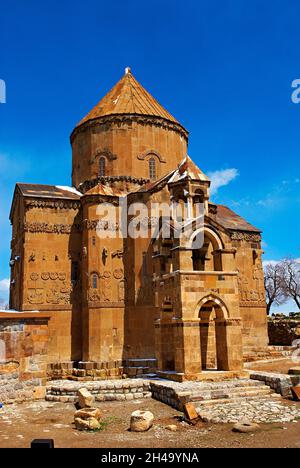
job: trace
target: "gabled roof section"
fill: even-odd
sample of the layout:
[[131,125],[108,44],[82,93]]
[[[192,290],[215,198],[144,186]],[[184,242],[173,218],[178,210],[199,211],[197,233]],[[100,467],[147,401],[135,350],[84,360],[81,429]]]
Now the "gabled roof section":
[[9,218],[11,221],[12,219],[18,195],[23,197],[30,198],[60,199],[69,200],[79,200],[82,194],[73,187],[63,186],[46,185],[38,184],[33,184],[17,183],[15,187],[11,208]]
[[245,231],[260,233],[262,232],[260,230],[249,223],[243,218],[229,208],[223,205],[217,205],[217,213],[215,218],[216,222],[222,226],[226,229],[232,230]]
[[126,68],[125,74],[122,78],[96,106],[78,123],[77,127],[90,120],[96,119],[101,117],[113,115],[127,114],[151,116],[156,117],[160,117],[169,121],[180,125],[178,121],[163,107],[158,102],[151,94],[147,92],[143,86],[135,79],[131,72],[130,68]]
[[192,180],[199,180],[202,182],[206,182],[210,185],[210,180],[198,167],[192,160],[188,155],[178,167],[170,178],[168,183],[175,183],[181,181],[185,179]]
[[73,187],[63,186],[44,185],[36,184],[29,184],[17,183],[16,186],[20,191],[23,196],[28,197],[56,198],[78,200],[83,195]]

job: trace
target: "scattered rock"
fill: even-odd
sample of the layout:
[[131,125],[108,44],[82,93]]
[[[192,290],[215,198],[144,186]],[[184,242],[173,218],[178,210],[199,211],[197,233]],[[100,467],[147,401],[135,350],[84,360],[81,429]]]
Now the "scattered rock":
[[176,425],[170,424],[172,425],[167,425],[165,428],[165,429],[170,431],[172,432],[176,432],[178,428],[177,427]]
[[201,421],[206,422],[210,422],[210,420],[211,418],[209,414],[204,412],[199,412],[198,415]]
[[300,401],[300,385],[296,386],[291,388],[292,394],[293,396],[296,401]]
[[153,414],[149,411],[143,411],[137,410],[132,413],[131,417],[130,426],[130,430],[134,432],[143,432],[148,430],[152,427],[154,418]]
[[233,432],[244,433],[248,433],[255,432],[260,429],[260,426],[258,424],[254,423],[245,419],[240,421],[233,426]]
[[187,427],[185,428],[189,427],[189,424],[187,422],[183,421],[180,423],[183,427]]
[[96,419],[96,420],[100,421],[101,417],[101,413],[99,409],[97,408],[83,408],[75,412],[74,419],[78,418],[86,420],[87,419],[91,418],[91,417]]
[[88,431],[97,430],[100,428],[100,424],[98,420],[95,418],[91,417],[87,419],[75,418],[75,425],[77,429],[82,431],[84,430]]
[[85,388],[80,388],[77,393],[78,395],[78,403],[80,408],[83,408],[92,407],[92,406],[94,402],[94,396]]
[[198,419],[199,417],[194,404],[192,403],[186,403],[183,408],[185,416],[188,421],[192,421]]

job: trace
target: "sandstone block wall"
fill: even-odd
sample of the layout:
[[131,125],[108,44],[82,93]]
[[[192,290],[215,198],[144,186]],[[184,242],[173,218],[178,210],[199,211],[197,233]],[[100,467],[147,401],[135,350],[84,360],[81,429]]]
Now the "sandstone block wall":
[[300,319],[270,319],[268,322],[268,330],[270,345],[288,346],[292,345],[293,341],[300,338]]
[[46,374],[48,343],[48,317],[37,314],[35,316],[27,314],[8,314],[4,313],[0,315],[0,403],[7,403],[18,402],[44,397],[46,382]]

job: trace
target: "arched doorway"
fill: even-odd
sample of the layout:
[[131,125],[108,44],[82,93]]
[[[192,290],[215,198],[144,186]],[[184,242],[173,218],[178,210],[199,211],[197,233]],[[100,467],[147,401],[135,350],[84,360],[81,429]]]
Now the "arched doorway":
[[[220,253],[223,247],[222,242],[218,235],[211,229],[205,226],[204,231],[199,232],[202,237],[202,243],[198,238],[197,231],[193,236],[192,250],[193,270],[196,271],[222,271],[222,262]],[[194,244],[196,247],[195,249]]]
[[200,304],[199,316],[200,322],[200,340],[201,352],[202,370],[229,370],[229,361],[228,357],[229,351],[228,347],[226,325],[227,327],[228,312],[225,305],[220,301],[213,297],[206,297]]

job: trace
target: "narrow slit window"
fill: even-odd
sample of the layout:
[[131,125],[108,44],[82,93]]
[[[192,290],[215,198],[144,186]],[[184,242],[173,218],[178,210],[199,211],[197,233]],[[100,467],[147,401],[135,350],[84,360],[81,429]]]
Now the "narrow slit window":
[[104,157],[100,157],[99,162],[99,175],[100,177],[104,177],[105,176],[106,168],[106,162]]
[[154,158],[151,158],[149,161],[149,176],[150,180],[156,179],[156,162]]
[[98,285],[98,281],[97,274],[93,274],[92,281],[92,285],[93,289],[97,289]]

